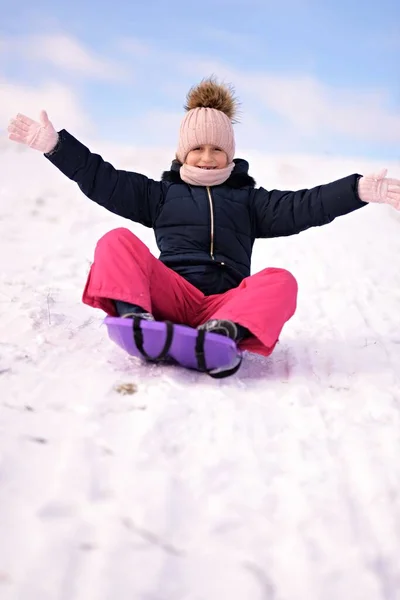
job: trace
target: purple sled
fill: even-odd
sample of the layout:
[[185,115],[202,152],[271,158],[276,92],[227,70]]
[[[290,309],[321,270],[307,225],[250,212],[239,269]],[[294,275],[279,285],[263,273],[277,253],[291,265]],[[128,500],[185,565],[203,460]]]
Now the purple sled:
[[[233,367],[241,358],[242,353],[237,347],[234,341],[222,335],[206,332],[204,342],[204,354],[207,370]],[[195,347],[198,334],[198,330],[184,325],[174,325],[172,341],[168,353],[168,357],[182,366],[191,369],[199,370]],[[129,354],[140,358],[144,358],[142,354],[136,345],[133,333],[133,319],[107,316],[103,322],[107,327],[109,338]],[[143,346],[146,353],[152,357],[158,356],[162,350],[166,340],[167,328],[165,323],[160,321],[151,321],[141,320],[141,327],[143,338]]]

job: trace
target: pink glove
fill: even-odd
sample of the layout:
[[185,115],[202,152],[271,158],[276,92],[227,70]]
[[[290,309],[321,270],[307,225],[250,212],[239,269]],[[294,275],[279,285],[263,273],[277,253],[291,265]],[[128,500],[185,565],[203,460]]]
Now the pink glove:
[[46,111],[42,110],[40,114],[40,122],[35,121],[24,115],[20,114],[10,121],[8,128],[9,135],[9,139],[22,144],[25,144],[43,153],[48,153],[56,147],[58,140],[58,134],[49,120]]
[[398,210],[400,210],[400,180],[396,179],[386,178],[387,169],[383,169],[380,173],[372,174],[360,178],[358,184],[358,194],[360,199],[365,202],[372,203],[384,203],[389,204]]

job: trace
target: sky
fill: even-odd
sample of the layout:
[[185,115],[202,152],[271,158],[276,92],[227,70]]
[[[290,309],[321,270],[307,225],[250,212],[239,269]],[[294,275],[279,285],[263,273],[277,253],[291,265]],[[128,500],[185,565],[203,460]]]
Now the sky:
[[85,142],[94,138],[148,148],[168,148],[174,154],[186,93],[192,85],[212,74],[221,80],[233,84],[241,104],[240,124],[235,125],[238,156],[244,157],[247,150],[271,153],[288,153],[398,160],[400,143],[400,4],[398,0],[382,0],[379,4],[350,0],[246,0],[204,0],[200,3],[160,0],[99,2],[71,0],[67,3],[19,0],[18,7],[10,0],[2,0],[0,31],[0,130],[4,131],[10,118],[20,111],[34,118],[44,107],[57,130],[65,128]]

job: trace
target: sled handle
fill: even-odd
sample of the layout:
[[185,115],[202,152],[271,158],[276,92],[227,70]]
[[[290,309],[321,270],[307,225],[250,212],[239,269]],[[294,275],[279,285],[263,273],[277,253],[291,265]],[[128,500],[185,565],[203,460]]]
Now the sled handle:
[[148,354],[144,348],[143,332],[142,331],[141,324],[142,318],[136,315],[133,319],[133,334],[136,345],[139,351],[147,360],[152,361],[161,361],[166,359],[172,343],[174,330],[172,322],[165,321],[166,329],[167,333],[165,343],[159,355],[152,357]]

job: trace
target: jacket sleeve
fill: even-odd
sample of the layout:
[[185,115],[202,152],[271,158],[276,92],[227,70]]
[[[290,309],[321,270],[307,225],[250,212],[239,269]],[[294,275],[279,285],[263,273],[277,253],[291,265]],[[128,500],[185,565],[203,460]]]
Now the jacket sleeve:
[[59,134],[59,140],[55,150],[44,156],[70,179],[76,182],[81,190],[87,197],[108,210],[120,216],[142,224],[148,227],[152,227],[156,217],[157,209],[162,198],[163,189],[161,182],[157,182],[141,174],[116,169],[98,155],[93,153],[85,146],[65,130],[61,130]]
[[256,238],[263,238],[285,236],[297,234],[312,227],[321,226],[329,223],[339,216],[344,215],[363,207],[367,204],[359,199],[357,191],[357,186],[360,175],[354,174],[328,184],[297,191],[280,191],[276,190],[268,191],[263,188],[255,190],[253,198],[253,225]]

